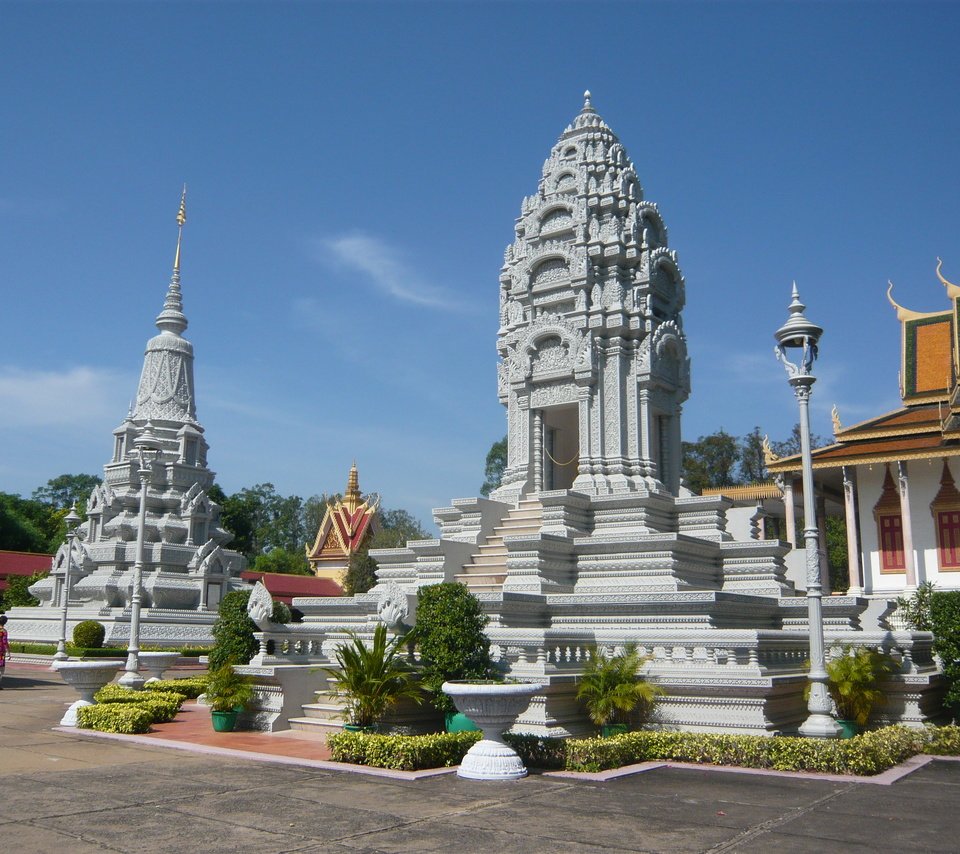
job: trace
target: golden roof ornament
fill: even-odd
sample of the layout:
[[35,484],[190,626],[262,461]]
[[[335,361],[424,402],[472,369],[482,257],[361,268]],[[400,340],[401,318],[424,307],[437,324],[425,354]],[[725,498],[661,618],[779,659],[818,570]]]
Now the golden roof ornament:
[[764,461],[767,466],[776,462],[780,459],[774,452],[771,446],[768,434],[764,436],[762,442],[762,448],[764,456]]
[[940,281],[946,288],[948,297],[955,300],[960,296],[960,286],[948,281],[941,275],[942,261],[938,256],[937,258],[936,275]]
[[175,272],[179,272],[180,268],[180,257],[182,233],[182,229],[186,221],[185,199],[186,193],[186,184],[184,184],[182,191],[180,203],[176,220],[178,225],[178,237],[175,256],[174,267]]
[[835,437],[843,430],[839,415],[838,406],[834,404],[831,411],[833,433]]
[[343,504],[348,507],[351,512],[354,512],[361,502],[361,496],[358,478],[358,471],[355,460],[350,469],[348,477],[348,481],[344,497]]

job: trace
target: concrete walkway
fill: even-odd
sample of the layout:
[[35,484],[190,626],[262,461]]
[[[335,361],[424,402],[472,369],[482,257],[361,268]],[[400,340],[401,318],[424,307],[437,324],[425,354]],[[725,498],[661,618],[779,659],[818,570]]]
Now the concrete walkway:
[[509,785],[472,783],[448,774],[411,781],[373,777],[329,769],[185,752],[160,746],[161,742],[132,743],[53,731],[72,692],[46,670],[9,665],[0,696],[0,837],[6,850],[18,852],[206,852],[331,852],[505,852],[778,852],[957,852],[960,848],[960,762],[932,762],[890,785],[728,773],[701,769],[662,768],[601,783],[536,775]]

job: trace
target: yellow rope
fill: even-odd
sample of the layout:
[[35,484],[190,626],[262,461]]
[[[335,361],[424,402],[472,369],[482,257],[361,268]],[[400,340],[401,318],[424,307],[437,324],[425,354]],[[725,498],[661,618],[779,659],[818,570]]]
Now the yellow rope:
[[565,467],[570,465],[575,462],[579,459],[579,452],[576,453],[568,462],[562,463],[556,460],[545,446],[543,449],[549,459],[556,465],[561,467]]

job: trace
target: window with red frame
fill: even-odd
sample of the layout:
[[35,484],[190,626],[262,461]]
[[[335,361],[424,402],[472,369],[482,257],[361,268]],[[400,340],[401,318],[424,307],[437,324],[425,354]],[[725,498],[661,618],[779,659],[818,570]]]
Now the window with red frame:
[[902,517],[898,514],[881,514],[878,519],[880,539],[881,571],[905,571],[905,558],[903,544]]
[[938,551],[940,570],[960,570],[960,510],[947,510],[936,512],[937,522]]

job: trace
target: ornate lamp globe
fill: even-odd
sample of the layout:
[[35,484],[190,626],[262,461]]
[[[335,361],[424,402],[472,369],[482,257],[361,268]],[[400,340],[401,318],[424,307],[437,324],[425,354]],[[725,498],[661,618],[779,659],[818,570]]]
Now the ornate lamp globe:
[[77,526],[81,520],[81,517],[77,514],[75,505],[73,505],[70,510],[70,511],[64,519],[68,531],[73,531]]
[[148,421],[141,432],[137,435],[133,442],[134,447],[145,452],[157,452],[161,450],[160,441],[158,436],[154,434],[152,424]]
[[800,350],[800,373],[808,373],[817,357],[817,346],[824,329],[806,318],[803,313],[806,306],[800,301],[796,283],[794,283],[788,319],[774,334],[777,344],[780,358],[787,364],[791,364],[787,358],[789,351]]

